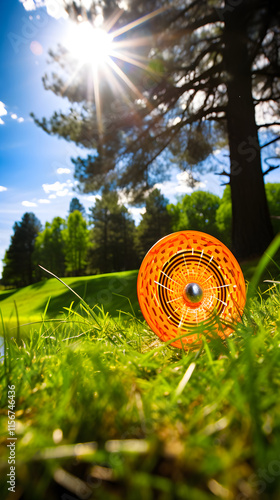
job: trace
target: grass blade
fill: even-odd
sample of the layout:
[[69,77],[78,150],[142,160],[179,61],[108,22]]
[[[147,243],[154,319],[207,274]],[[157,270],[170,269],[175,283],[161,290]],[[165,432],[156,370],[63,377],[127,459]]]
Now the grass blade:
[[80,300],[84,305],[89,312],[91,316],[98,325],[100,328],[100,325],[95,314],[94,314],[92,310],[85,300],[76,292],[60,278],[50,271],[44,268],[43,266],[39,265],[40,268],[55,278],[60,282]]
[[249,284],[248,289],[247,298],[247,302],[255,294],[258,284],[265,269],[277,251],[280,247],[280,233],[278,233],[269,246],[266,251],[261,258],[258,264],[252,279]]

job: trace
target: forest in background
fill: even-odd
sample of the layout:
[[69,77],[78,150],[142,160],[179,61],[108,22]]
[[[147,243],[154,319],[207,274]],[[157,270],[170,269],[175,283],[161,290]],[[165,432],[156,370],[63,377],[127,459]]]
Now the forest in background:
[[[67,219],[57,216],[43,227],[34,213],[25,213],[21,221],[14,224],[14,233],[3,260],[4,268],[1,282],[4,287],[22,287],[41,280],[45,275],[39,267],[39,264],[60,277],[89,275],[137,269],[148,250],[162,237],[172,232],[182,230],[192,230],[203,231],[216,237],[231,248],[232,212],[230,190],[230,186],[226,186],[222,198],[206,191],[195,191],[191,194],[182,196],[176,204],[171,204],[157,188],[153,189],[147,197],[140,222],[137,226],[127,208],[119,202],[117,191],[104,190],[101,197],[96,199],[95,205],[86,213],[84,208],[77,198],[73,198],[70,204]],[[265,186],[274,233],[280,232],[280,183],[269,183]]]

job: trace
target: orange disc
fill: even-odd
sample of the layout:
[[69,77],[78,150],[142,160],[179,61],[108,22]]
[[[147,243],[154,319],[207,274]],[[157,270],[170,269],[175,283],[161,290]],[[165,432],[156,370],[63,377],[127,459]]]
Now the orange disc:
[[245,281],[239,264],[228,248],[216,238],[208,234],[196,231],[179,231],[164,237],[153,246],[146,255],[140,267],[137,284],[137,291],[140,307],[144,317],[149,325],[162,341],[167,341],[183,335],[181,339],[174,340],[171,345],[181,348],[199,340],[198,330],[206,336],[214,327],[220,336],[230,335],[232,322],[239,321],[242,315],[246,298]]

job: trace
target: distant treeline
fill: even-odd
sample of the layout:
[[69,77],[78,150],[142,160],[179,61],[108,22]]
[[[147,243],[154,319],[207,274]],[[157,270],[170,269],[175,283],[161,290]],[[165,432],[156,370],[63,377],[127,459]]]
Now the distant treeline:
[[[117,271],[137,269],[147,251],[162,237],[172,232],[182,230],[196,230],[208,233],[223,241],[227,246],[231,247],[231,206],[230,187],[226,186],[222,197],[203,191],[196,191],[179,199],[176,204],[170,204],[158,189],[154,189],[146,199],[141,221],[137,226],[128,210],[120,201],[117,192],[105,190],[100,199],[96,199],[95,205],[85,215],[85,210],[77,198],[72,198],[67,219],[56,217],[43,228],[40,222],[33,213],[25,213],[21,221],[14,224],[10,245],[5,254],[2,281],[3,286],[25,286],[40,280],[46,275],[39,269],[39,264],[60,277],[69,276],[89,275]],[[269,208],[275,233],[280,232],[280,184],[267,183],[266,190]]]

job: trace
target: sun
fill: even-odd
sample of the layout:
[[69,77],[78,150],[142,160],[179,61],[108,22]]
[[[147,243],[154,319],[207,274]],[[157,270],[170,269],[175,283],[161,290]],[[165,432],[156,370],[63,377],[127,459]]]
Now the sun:
[[98,27],[94,27],[89,21],[85,21],[78,24],[73,24],[69,30],[68,36],[65,41],[65,45],[67,49],[75,59],[77,59],[80,65],[89,64],[93,69],[97,69],[107,63],[113,50],[113,39],[111,35],[103,29]]
[[121,8],[106,24],[95,26],[87,18],[77,23],[72,23],[69,27],[68,35],[64,41],[64,45],[68,52],[77,62],[75,70],[66,83],[65,89],[70,85],[84,65],[88,66],[92,74],[95,105],[99,136],[102,143],[103,131],[102,108],[102,102],[100,88],[101,78],[106,77],[116,95],[125,94],[127,86],[138,99],[145,101],[147,104],[147,99],[123,70],[119,61],[122,61],[134,66],[153,73],[153,71],[150,67],[148,58],[144,58],[137,54],[137,48],[142,45],[149,46],[151,41],[145,37],[134,37],[132,41],[129,37],[124,40],[122,35],[136,28],[164,11],[168,7],[162,7],[118,29],[112,29],[123,12]]

